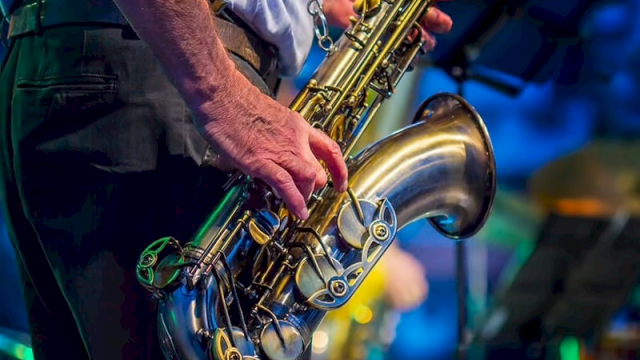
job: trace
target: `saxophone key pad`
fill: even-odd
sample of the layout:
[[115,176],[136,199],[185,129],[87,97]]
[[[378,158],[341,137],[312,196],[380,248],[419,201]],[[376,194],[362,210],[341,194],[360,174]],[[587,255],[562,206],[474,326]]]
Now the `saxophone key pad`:
[[389,203],[383,200],[380,203],[367,200],[359,200],[357,205],[350,201],[344,204],[338,215],[337,224],[342,240],[351,247],[357,249],[362,249],[366,247],[368,242],[373,241],[383,242],[395,236],[395,212]]
[[[336,260],[323,255],[314,255],[313,260],[306,258],[301,261],[295,274],[295,280],[297,288],[303,297],[307,300],[308,304],[316,308],[325,308],[329,309],[338,307],[342,305],[341,299],[350,292],[350,287],[343,275],[344,271],[342,265]],[[333,264],[331,266],[330,260]]]
[[280,331],[280,335],[275,325],[271,323],[264,327],[260,335],[260,342],[262,350],[270,360],[295,360],[301,355],[305,348],[303,338],[301,334],[295,326],[286,320],[278,320]]

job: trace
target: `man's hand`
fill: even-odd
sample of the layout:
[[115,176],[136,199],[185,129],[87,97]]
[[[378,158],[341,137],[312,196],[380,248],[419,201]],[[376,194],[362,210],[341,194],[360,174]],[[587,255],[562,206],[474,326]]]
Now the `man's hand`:
[[441,34],[445,34],[449,32],[453,26],[453,22],[450,16],[435,7],[431,6],[426,15],[421,19],[421,23],[423,30],[423,36],[426,42],[427,50],[432,50],[436,45],[436,40],[432,33]]
[[196,122],[200,127],[200,131],[210,140],[224,161],[246,174],[262,180],[272,187],[287,204],[294,215],[304,219],[308,217],[306,203],[312,193],[325,185],[328,181],[327,176],[318,159],[324,160],[337,190],[342,192],[347,190],[347,170],[340,147],[323,132],[313,128],[300,115],[263,94],[239,73],[224,92],[226,101],[211,103],[211,108],[203,107],[196,117]]
[[239,72],[225,50],[217,34],[207,0],[114,0],[138,34],[150,47],[164,68],[169,78],[179,91],[193,113],[196,126],[223,158],[227,162],[249,175],[265,181],[282,197],[293,214],[303,219],[307,218],[306,202],[313,191],[324,185],[328,177],[315,156],[325,161],[337,191],[347,190],[347,169],[338,145],[323,133],[312,128],[302,117],[263,94]]
[[[423,34],[426,44],[427,50],[432,50],[436,44],[436,40],[432,33],[441,34],[446,33],[450,31],[453,24],[452,19],[446,14],[440,10],[432,6],[427,13],[425,17],[420,21],[423,28]],[[323,9],[329,25],[345,29],[350,25],[349,17],[353,16],[356,17],[357,15],[354,10],[354,4],[355,0],[323,0]]]

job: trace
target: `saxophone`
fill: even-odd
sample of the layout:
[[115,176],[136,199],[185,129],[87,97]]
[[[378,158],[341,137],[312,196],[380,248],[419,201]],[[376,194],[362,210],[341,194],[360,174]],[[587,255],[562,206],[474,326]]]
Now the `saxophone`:
[[483,226],[492,206],[496,185],[496,175],[492,145],[482,119],[464,99],[454,94],[438,94],[426,100],[419,108],[411,125],[369,146],[354,156],[348,155],[384,100],[390,97],[405,72],[410,71],[423,46],[418,22],[434,1],[416,0],[363,0],[356,3],[357,17],[346,32],[333,44],[324,61],[290,106],[314,126],[324,131],[340,145],[347,163],[350,177],[348,190],[341,194],[329,183],[314,194],[307,204],[310,216],[306,221],[295,218],[268,186],[237,171],[230,174],[225,189],[225,196],[189,241],[183,244],[173,238],[162,238],[150,244],[140,256],[137,266],[138,281],[158,299],[158,336],[165,358],[179,360],[296,360],[308,349],[313,335],[328,311],[340,308],[350,299],[405,225],[425,218],[442,234],[453,239],[462,239],[473,235]]

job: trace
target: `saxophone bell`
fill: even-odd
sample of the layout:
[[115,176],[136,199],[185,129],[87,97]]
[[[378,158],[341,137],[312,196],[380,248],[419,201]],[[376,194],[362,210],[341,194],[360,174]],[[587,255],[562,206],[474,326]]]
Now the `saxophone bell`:
[[[430,184],[422,184],[422,188],[436,186],[441,190],[433,192],[436,198],[421,200],[422,208],[426,211],[425,215],[433,227],[444,236],[453,239],[464,239],[475,235],[484,225],[491,212],[496,190],[496,169],[492,143],[484,122],[475,109],[461,96],[449,93],[439,93],[425,100],[419,107],[414,116],[412,124],[422,124],[428,127],[429,139],[435,143],[429,153],[420,156],[436,156],[442,160],[430,165],[439,168],[429,170],[441,175],[441,179],[434,175],[426,178],[434,181]],[[424,194],[420,190],[420,185],[416,183],[415,194]],[[415,208],[421,206],[415,203]]]
[[[295,360],[308,348],[313,334],[328,312],[345,306],[405,225],[426,218],[443,235],[455,239],[469,238],[483,226],[490,212],[496,188],[495,160],[489,136],[480,116],[463,98],[452,94],[438,94],[426,100],[415,115],[412,124],[369,146],[347,161],[350,176],[348,192],[339,193],[329,184],[316,192],[308,204],[310,216],[304,221],[291,216],[284,203],[260,183],[236,171],[225,188],[227,194],[186,245],[172,238],[161,239],[151,244],[141,255],[137,270],[139,282],[160,299],[158,317],[160,342],[166,358],[174,360]],[[433,2],[428,0],[363,1],[367,8],[335,44],[334,48],[290,106],[313,126],[323,131],[339,144],[346,158],[384,100],[389,97],[423,45],[420,41],[405,41],[409,32],[419,27],[419,21]]]

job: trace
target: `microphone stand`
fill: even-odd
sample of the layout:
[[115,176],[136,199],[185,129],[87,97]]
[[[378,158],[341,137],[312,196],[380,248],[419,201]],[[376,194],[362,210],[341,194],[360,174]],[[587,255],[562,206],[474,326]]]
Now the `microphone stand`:
[[466,285],[467,287],[466,260],[466,250],[465,241],[460,240],[456,242],[456,269],[457,287],[458,309],[458,329],[457,333],[458,337],[457,356],[457,360],[466,360],[469,346],[467,326],[467,308],[466,304],[467,296]]
[[[468,315],[467,306],[467,256],[466,241],[462,240],[458,240],[455,244],[456,262],[456,268],[457,298],[458,318],[457,335],[458,339],[456,360],[466,360],[467,358],[469,343],[468,339],[467,320]],[[464,98],[464,84],[467,79],[469,71],[469,67],[465,65],[459,65],[450,68],[450,75],[455,81],[457,85],[457,94]]]
[[[466,240],[458,240],[455,244],[455,269],[457,288],[457,311],[458,315],[457,334],[458,340],[457,347],[456,360],[467,360],[472,337],[470,329],[468,329],[468,321],[469,313],[467,303],[467,299],[469,294],[468,283],[469,279],[468,272],[468,253],[466,244]],[[466,52],[460,48],[460,53],[454,65],[445,69],[451,78],[456,82],[457,88],[456,93],[461,97],[465,98],[464,84],[469,80],[474,80],[491,87],[498,91],[507,93],[513,95],[520,93],[523,89],[515,85],[502,82],[472,71]]]

